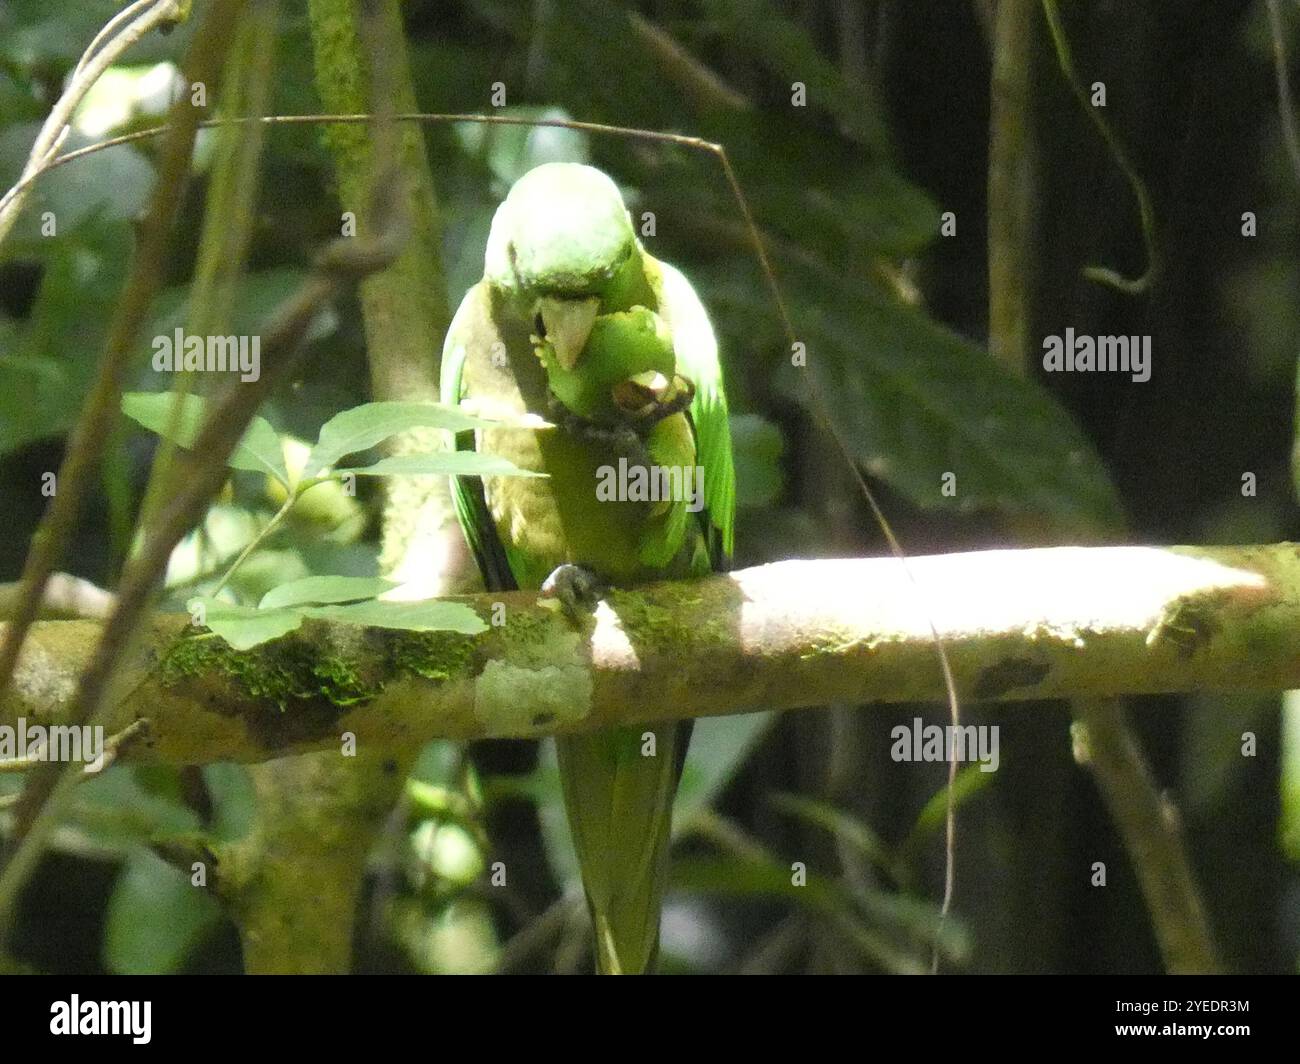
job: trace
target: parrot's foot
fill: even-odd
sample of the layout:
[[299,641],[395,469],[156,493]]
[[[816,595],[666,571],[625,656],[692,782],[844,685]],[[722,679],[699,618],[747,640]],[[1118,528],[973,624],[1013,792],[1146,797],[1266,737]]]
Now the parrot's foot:
[[610,448],[628,458],[630,465],[648,465],[650,461],[644,439],[637,429],[627,424],[605,425],[575,414],[552,394],[548,396],[548,419],[567,434],[583,441]]
[[595,572],[581,566],[567,563],[559,566],[546,578],[541,587],[541,597],[557,599],[567,616],[580,623],[589,618],[594,612],[606,588]]
[[637,388],[635,379],[625,381],[615,387],[616,401],[622,396],[621,404],[628,411],[640,434],[645,435],[659,422],[689,409],[694,399],[696,390],[694,383],[690,378],[677,374],[669,386],[659,394],[647,394],[644,388]]

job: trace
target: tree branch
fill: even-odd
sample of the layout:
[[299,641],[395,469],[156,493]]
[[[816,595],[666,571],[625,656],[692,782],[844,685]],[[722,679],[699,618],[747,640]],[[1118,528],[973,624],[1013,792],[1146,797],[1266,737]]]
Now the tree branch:
[[[223,760],[255,761],[338,745],[342,733],[353,732],[360,748],[399,750],[432,738],[530,737],[636,722],[848,703],[940,700],[944,694],[929,627],[911,582],[894,559],[787,561],[700,580],[612,592],[582,632],[551,603],[527,592],[463,596],[489,623],[504,604],[504,623],[476,636],[391,631],[315,622],[272,644],[237,654],[215,637],[190,635],[185,616],[159,615],[123,668],[133,692],[101,718],[110,733],[147,718],[150,739],[131,744],[123,758],[189,764]],[[958,689],[970,701],[1006,701],[1197,690],[1281,690],[1300,686],[1300,546],[1051,548],[918,557],[909,561],[952,662]],[[0,704],[0,727],[55,723],[100,631],[93,620],[37,623],[10,692]]]

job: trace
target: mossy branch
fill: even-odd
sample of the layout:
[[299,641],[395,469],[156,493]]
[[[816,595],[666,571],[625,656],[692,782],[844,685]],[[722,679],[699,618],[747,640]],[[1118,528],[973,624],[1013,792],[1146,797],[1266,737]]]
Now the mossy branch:
[[[110,732],[146,717],[150,740],[133,744],[123,757],[186,764],[225,760],[256,761],[339,745],[344,733],[355,734],[359,750],[404,751],[432,738],[534,737],[652,719],[685,718],[844,703],[927,701],[944,698],[930,631],[911,582],[894,559],[789,561],[694,581],[612,592],[583,628],[531,592],[463,596],[491,627],[480,635],[405,632],[312,622],[292,636],[240,654],[212,635],[191,635],[184,616],[158,615],[140,649],[123,665],[135,688],[102,722]],[[1051,548],[918,557],[909,562],[948,650],[959,690],[967,701],[1017,701],[1176,691],[1279,690],[1300,687],[1300,546]],[[39,622],[0,712],[0,725],[56,722],[100,626],[93,620]]]

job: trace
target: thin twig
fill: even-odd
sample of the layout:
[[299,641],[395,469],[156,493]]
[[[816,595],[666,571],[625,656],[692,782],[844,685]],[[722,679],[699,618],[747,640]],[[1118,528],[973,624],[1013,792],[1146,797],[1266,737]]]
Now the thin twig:
[[1130,185],[1139,209],[1142,235],[1147,259],[1146,269],[1139,277],[1130,279],[1107,267],[1089,266],[1082,271],[1085,277],[1131,295],[1143,294],[1149,290],[1159,273],[1159,257],[1155,237],[1154,211],[1145,184],[1109,125],[1102,117],[1099,109],[1093,106],[1076,72],[1068,39],[1065,33],[1056,0],[1042,0],[1042,6],[1050,30],[1061,71],[1083,111],[1100,134],[1116,163]]
[[[180,13],[179,0],[139,0],[113,18],[96,36],[75,67],[71,81],[42,125],[18,183],[0,199],[0,244],[4,241],[22,207],[26,189],[34,178],[48,168],[51,159],[65,140],[69,130],[68,124],[80,103],[109,66],[143,37],[158,26],[176,21]],[[146,10],[117,31],[128,18],[145,6]]]

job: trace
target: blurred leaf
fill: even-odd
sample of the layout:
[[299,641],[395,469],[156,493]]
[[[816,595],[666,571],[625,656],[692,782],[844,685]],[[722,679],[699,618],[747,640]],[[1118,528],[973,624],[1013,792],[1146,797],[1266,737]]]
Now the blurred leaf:
[[[214,579],[224,568],[223,562],[228,563],[260,532],[267,518],[244,508],[219,502],[209,508],[201,525],[186,536],[173,550],[168,562],[166,587],[190,584],[206,572]],[[236,574],[237,581],[249,565],[247,561]],[[278,572],[278,583],[287,577],[282,567]]]
[[697,812],[715,801],[757,746],[765,734],[779,717],[773,713],[753,713],[703,718],[695,722],[674,808],[674,827],[685,827]]
[[773,423],[760,416],[751,414],[733,414],[730,418],[736,473],[736,503],[738,507],[768,507],[773,505],[782,493],[784,486],[784,477],[780,463],[784,448],[784,438],[779,428]]
[[861,141],[880,157],[888,157],[892,151],[882,105],[869,85],[847,79],[832,60],[822,54],[807,31],[794,20],[784,17],[779,7],[768,0],[706,0],[705,7],[709,18],[729,42],[749,51],[781,81],[783,88],[799,81],[806,86],[808,104],[821,107],[838,118],[845,130]]
[[219,921],[221,914],[220,905],[201,887],[191,886],[190,878],[149,851],[138,849],[131,853],[108,902],[103,953],[105,966],[118,974],[172,974],[182,968],[190,952]]
[[80,784],[74,794],[64,825],[67,832],[91,851],[104,855],[120,856],[132,847],[162,836],[184,834],[198,829],[197,813],[181,803],[174,781],[174,773],[149,771],[142,766],[116,765]]
[[[31,93],[27,91],[6,71],[0,69],[0,114],[7,116],[11,122],[20,123],[26,121],[38,121],[41,117],[43,109],[40,103]],[[3,26],[3,16],[0,16],[0,26]]]
[[[988,508],[1006,512],[1050,515],[1075,528],[1098,530],[1113,527],[1120,519],[1120,504],[1099,457],[1066,410],[1042,387],[1003,371],[980,347],[863,283],[857,286],[806,262],[783,264],[797,335],[806,346],[807,368],[793,368],[788,354],[779,359],[781,388],[806,406],[813,405],[803,373],[816,373],[822,399],[862,465],[922,507]],[[728,316],[745,315],[751,329],[754,314],[773,315],[766,297],[757,305],[734,284],[714,289],[714,309]],[[956,497],[949,499],[941,494],[944,473],[956,475]]]
[[1300,502],[1300,360],[1297,360],[1295,393],[1297,398],[1294,424],[1293,429],[1293,443],[1291,457],[1291,463],[1292,481],[1296,499]]
[[[0,57],[20,67],[56,61],[72,65],[104,25],[125,6],[118,0],[80,0],[75,4],[53,6],[46,0],[7,0],[0,8]],[[157,61],[181,56],[193,30],[194,20],[189,20],[170,34],[152,33],[136,43],[127,55],[132,62]]]
[[[901,895],[851,894],[833,880],[806,871],[804,885],[795,885],[791,868],[771,859],[756,860],[725,857],[721,858],[687,858],[675,860],[670,873],[672,890],[722,897],[741,898],[781,897],[834,919],[863,954],[892,972],[918,974],[926,969],[920,950],[936,942],[943,954],[957,960],[969,951],[965,934],[952,922],[941,925],[934,907]],[[912,949],[896,943],[894,939],[913,940]]]
[[[585,163],[589,161],[589,136],[585,132],[558,127],[496,125],[465,123],[454,127],[455,134],[466,153],[481,160],[501,185],[498,191],[504,193],[519,178],[535,167],[550,162],[572,162]],[[572,118],[563,108],[522,106],[501,108],[495,113],[504,116],[534,119],[563,120]]]
[[[122,398],[122,409],[125,414],[154,433],[169,437],[180,446],[189,449],[193,447],[208,413],[206,400],[196,395],[179,396],[170,392],[144,393],[125,393]],[[227,461],[232,468],[271,475],[287,487],[288,477],[279,438],[274,429],[265,419],[255,416]],[[179,407],[172,425],[173,411],[179,399]]]
[[440,789],[456,786],[465,749],[460,744],[434,739],[423,746],[409,774],[409,781],[436,787]]
[[470,416],[453,407],[440,404],[419,402],[373,402],[339,412],[322,426],[319,439],[303,469],[303,479],[314,477],[346,455],[365,450],[401,432],[418,427],[438,428],[455,432],[490,425],[495,422]]
[[[1278,695],[1252,692],[1204,692],[1185,695],[1178,745],[1178,763],[1181,767],[1178,789],[1180,813],[1191,824],[1199,817],[1212,820],[1234,801],[1234,793],[1246,783],[1254,770],[1251,758],[1243,756],[1243,732],[1267,733],[1279,708]],[[1284,700],[1282,714],[1282,789],[1286,787],[1286,711]],[[1210,538],[1207,542],[1233,542],[1225,539]],[[1261,540],[1244,539],[1238,542],[1257,542]]]
[[888,847],[865,822],[822,801],[786,793],[768,796],[768,803],[774,808],[821,828],[860,852],[874,864],[892,874],[896,859]]
[[[912,861],[927,837],[940,831],[946,823],[948,800],[947,788],[943,788],[932,795],[920,812],[909,834],[900,847],[900,853],[906,861]],[[971,764],[959,769],[954,780],[952,791],[953,809],[958,809],[969,799],[981,792],[992,783],[995,773],[982,771],[980,764]]]
[[[34,182],[23,212],[26,219],[25,231],[39,231],[41,216],[46,210],[54,214],[55,235],[67,233],[97,216],[106,221],[131,221],[143,211],[154,180],[154,169],[139,152],[127,146],[94,153],[48,172]],[[6,189],[16,182],[39,132],[40,124],[36,122],[0,129],[0,181]],[[91,144],[93,139],[73,132],[63,144],[60,154]]]
[[[755,713],[696,719],[674,806],[673,819],[674,837],[690,829],[692,821],[721,794],[780,715],[773,713]],[[494,777],[488,780],[488,800],[507,796],[528,798],[536,803],[548,860],[559,883],[578,884],[579,876],[553,744],[544,744],[536,771],[521,784],[515,777]]]
[[299,628],[304,618],[301,612],[291,609],[261,610],[253,607],[237,605],[214,599],[198,597],[189,601],[191,612],[197,604],[203,607],[203,624],[237,650],[246,650],[265,642],[278,638]]
[[[235,594],[235,600],[245,604],[257,604],[264,595],[283,583],[307,577],[320,567],[309,565],[301,548],[272,549],[263,545],[254,551],[239,567],[227,585]],[[322,567],[327,570],[335,568],[334,564],[327,564]],[[193,590],[203,594],[205,588],[201,586]],[[224,572],[225,566],[218,570]]]
[[219,762],[203,766],[204,780],[213,804],[213,818],[208,833],[212,838],[223,841],[234,841],[247,835],[255,823],[257,809],[256,796],[247,768],[241,764]]
[[794,885],[792,869],[767,858],[761,860],[725,856],[721,857],[687,857],[673,862],[670,874],[670,889],[687,893],[699,893],[715,896],[745,898],[777,897],[793,901],[817,911],[830,912],[842,907],[844,900],[834,881],[807,871],[804,885]]
[[[861,148],[827,136],[807,122],[767,112],[744,111],[713,117],[708,124],[709,137],[723,143],[763,235],[783,239],[835,268],[862,272],[872,257],[914,255],[930,244],[938,233],[940,212],[929,196],[878,159],[866,158]],[[681,152],[648,169],[638,157],[631,158],[629,174],[638,174],[645,205],[659,211],[658,238],[668,240],[674,256],[754,260],[750,235],[741,223],[739,208],[713,156],[697,152]],[[682,261],[688,276],[695,277],[688,261]]]
[[580,882],[580,875],[568,820],[564,807],[563,794],[554,743],[548,742],[541,745],[537,769],[528,777],[493,776],[483,781],[485,798],[489,803],[507,797],[528,797],[535,803],[542,832],[546,856],[557,882],[567,887],[576,887]]
[[[240,277],[229,326],[233,334],[247,336],[259,335],[273,313],[301,287],[310,272],[298,266],[283,266],[261,270]],[[151,321],[142,331],[143,337],[171,336],[177,328],[185,328],[190,317],[189,302],[191,288],[188,283],[170,287],[159,294],[155,301]],[[327,306],[316,312],[304,336],[304,343],[314,343],[332,335],[338,327],[338,319],[334,310]],[[158,375],[147,363],[140,380],[156,381]],[[142,388],[147,390],[149,386],[142,383]]]
[[95,370],[121,282],[121,265],[129,256],[131,229],[124,223],[107,223],[98,218],[61,236],[24,242],[16,231],[8,236],[0,256],[29,257],[44,267],[37,296],[27,319],[9,334],[0,358],[0,454],[30,442],[64,433],[72,424]]
[[485,631],[488,627],[473,609],[461,603],[433,600],[407,602],[372,600],[341,606],[302,607],[301,611],[304,616],[342,623],[414,631],[451,631],[471,635]]
[[[602,0],[572,0],[566,4],[548,5],[542,29],[546,46],[545,88],[548,99],[555,99],[570,112],[591,120],[606,119],[623,125],[644,128],[666,128],[665,112],[673,112],[677,125],[683,121],[682,96],[668,90],[658,61],[631,32],[625,7]],[[508,5],[509,30],[524,47],[538,32],[524,5]]]
[[278,607],[346,602],[374,598],[398,586],[395,582],[377,578],[324,575],[317,575],[281,584],[267,593],[259,604],[259,609],[272,609]]
[[1300,691],[1293,690],[1285,693],[1283,697],[1280,786],[1281,792],[1281,811],[1278,830],[1282,848],[1291,861],[1300,862]]

